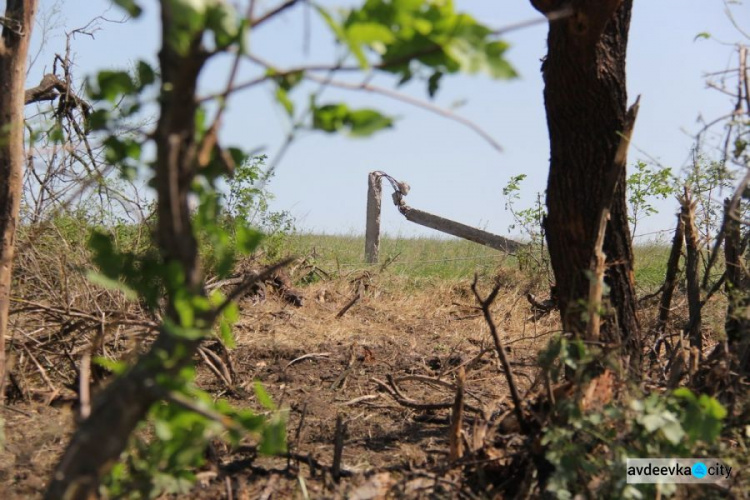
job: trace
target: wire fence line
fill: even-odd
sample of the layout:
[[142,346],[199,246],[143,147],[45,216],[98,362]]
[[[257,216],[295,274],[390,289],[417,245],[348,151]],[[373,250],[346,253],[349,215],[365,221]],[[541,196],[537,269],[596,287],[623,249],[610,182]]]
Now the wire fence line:
[[[403,265],[410,264],[408,265],[423,264],[438,263],[462,261],[485,261],[496,260],[499,258],[506,258],[501,255],[495,256],[491,256],[486,256],[467,257],[457,258],[438,259],[422,260],[416,260],[406,261],[394,260],[387,265]],[[340,267],[361,267],[363,263],[341,263]],[[381,263],[379,264],[371,264],[374,266],[381,266],[385,265]]]
[[[481,255],[466,257],[458,257],[438,259],[412,260],[400,260],[397,258],[385,265],[389,266],[394,265],[398,266],[403,265],[419,265],[436,264],[456,262],[470,262],[468,261],[482,262],[501,261],[506,259],[510,256],[498,253],[497,255]],[[675,232],[676,228],[670,228],[634,235],[632,239],[638,239],[650,236],[659,235],[670,235]],[[344,262],[336,264],[339,268],[360,268],[367,264],[361,262]],[[377,264],[373,264],[373,266],[383,266],[384,262]]]

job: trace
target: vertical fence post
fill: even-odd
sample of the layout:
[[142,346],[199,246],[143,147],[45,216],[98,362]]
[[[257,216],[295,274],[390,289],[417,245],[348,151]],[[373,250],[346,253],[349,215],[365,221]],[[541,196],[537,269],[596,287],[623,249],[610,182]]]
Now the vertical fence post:
[[380,222],[381,212],[382,190],[381,176],[379,172],[371,172],[368,177],[367,217],[366,226],[365,257],[367,263],[377,263],[378,259],[380,238]]

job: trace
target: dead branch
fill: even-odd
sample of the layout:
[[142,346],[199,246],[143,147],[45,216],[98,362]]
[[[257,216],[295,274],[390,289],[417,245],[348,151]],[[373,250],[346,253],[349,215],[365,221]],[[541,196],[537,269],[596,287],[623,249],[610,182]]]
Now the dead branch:
[[300,2],[302,0],[287,0],[273,8],[256,19],[252,19],[250,23],[251,27],[253,28],[257,27]]
[[361,297],[361,290],[358,288],[352,299],[336,314],[336,319],[343,317],[349,309],[355,305],[359,301]]
[[600,315],[604,285],[604,277],[606,257],[603,252],[603,247],[607,224],[610,218],[611,204],[616,192],[619,181],[625,171],[627,162],[627,153],[637,117],[640,103],[639,95],[632,106],[628,109],[624,126],[616,152],[611,170],[605,179],[599,214],[599,223],[593,236],[593,253],[591,257],[591,270],[593,274],[590,284],[588,302],[588,323],[586,333],[586,339],[590,341],[598,341],[599,337],[601,321]]
[[457,373],[456,393],[451,414],[451,423],[449,433],[449,447],[450,451],[449,456],[450,461],[454,462],[463,456],[463,447],[462,432],[464,404],[464,390],[465,372],[462,367]]
[[648,302],[648,301],[657,297],[661,295],[664,291],[664,284],[662,284],[657,290],[651,293],[648,293],[638,299],[638,301],[639,305]]
[[209,368],[214,374],[227,388],[231,389],[233,384],[232,383],[231,376],[227,368],[219,357],[211,351],[201,346],[198,349],[198,353]]
[[254,273],[248,276],[227,295],[226,299],[213,311],[213,318],[218,317],[225,308],[235,300],[242,296],[256,284],[270,278],[276,272],[289,264],[295,260],[292,256],[282,260],[258,273]]
[[708,288],[708,280],[710,276],[710,272],[718,257],[721,246],[724,240],[728,225],[730,225],[732,220],[739,221],[737,211],[743,194],[750,183],[750,171],[748,171],[736,188],[731,199],[725,203],[724,215],[720,229],[716,237],[705,271],[704,279],[702,285],[704,289]]
[[480,305],[486,322],[488,326],[509,387],[514,405],[516,415],[523,431],[527,433],[530,429],[522,410],[520,397],[506,353],[491,313],[490,308],[496,297],[500,289],[500,285],[496,284],[486,299],[482,299],[477,289],[478,277],[475,273],[474,281],[471,286],[472,291],[477,301]]
[[[671,304],[674,291],[677,281],[677,275],[679,271],[679,262],[681,255],[684,238],[684,222],[680,212],[677,216],[677,225],[674,236],[667,265],[665,280],[663,286],[663,292],[660,303],[656,327],[656,331],[659,336],[652,352],[653,354],[652,359],[657,358],[660,354],[660,348],[662,343],[667,342],[664,336],[671,309]],[[671,349],[669,345],[666,346]]]
[[362,402],[371,401],[380,398],[380,395],[376,394],[371,394],[369,395],[364,395],[339,404],[341,406],[352,406],[358,404]]
[[701,314],[700,285],[698,273],[699,253],[699,247],[697,230],[695,226],[695,203],[692,199],[689,188],[685,187],[684,192],[682,215],[685,228],[685,237],[687,253],[686,266],[687,288],[689,315],[689,320],[686,332],[689,338],[691,347],[695,347],[702,356]]
[[530,292],[526,294],[526,298],[529,303],[534,311],[540,313],[547,314],[554,310],[557,306],[555,301],[552,298],[541,301],[538,300],[535,295]]
[[[369,379],[383,390],[399,404],[405,407],[424,411],[450,409],[453,405],[453,401],[438,403],[422,403],[405,396],[397,386],[391,374],[387,375],[388,384],[376,378]],[[466,403],[464,407],[466,411],[471,411],[476,413],[483,414],[482,410]]]
[[347,431],[347,423],[343,421],[341,415],[338,415],[336,421],[336,427],[334,441],[334,451],[331,472],[334,481],[338,482],[341,476],[341,465],[344,443]]
[[311,353],[300,356],[294,359],[287,363],[286,368],[288,368],[297,363],[304,360],[309,359],[325,358],[329,357],[332,353],[328,352],[323,352],[319,353]]
[[600,333],[602,301],[604,282],[605,263],[606,257],[602,249],[603,246],[607,223],[609,219],[609,208],[603,210],[600,218],[598,231],[592,258],[592,275],[590,279],[588,307],[588,321],[585,339],[591,341],[598,341]]

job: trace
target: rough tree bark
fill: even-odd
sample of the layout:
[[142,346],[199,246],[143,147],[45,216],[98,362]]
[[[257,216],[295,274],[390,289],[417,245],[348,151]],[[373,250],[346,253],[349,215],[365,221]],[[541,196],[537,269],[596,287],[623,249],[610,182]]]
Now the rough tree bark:
[[[157,148],[155,175],[158,197],[158,243],[165,262],[177,262],[183,271],[187,286],[195,293],[202,293],[203,282],[188,206],[188,192],[196,171],[195,117],[197,106],[195,95],[198,76],[208,56],[202,48],[200,35],[195,37],[186,56],[179,55],[167,42],[169,29],[172,23],[171,2],[161,2],[162,30],[163,41],[159,57],[162,78],[161,113],[154,136]],[[96,495],[99,478],[122,453],[132,431],[145,416],[150,406],[162,397],[155,381],[157,375],[174,375],[191,360],[199,342],[178,337],[163,330],[149,351],[127,373],[113,381],[93,402],[90,417],[79,426],[55,471],[46,495],[48,499],[85,499]],[[179,325],[173,302],[167,305],[167,314]],[[164,352],[173,362],[171,368],[164,367]]]
[[604,248],[607,259],[606,282],[610,289],[610,300],[613,313],[602,326],[601,340],[613,344],[622,343],[632,369],[640,365],[641,351],[634,285],[632,243],[627,217],[625,170],[621,172],[613,199],[604,193],[608,173],[616,167],[614,160],[627,120],[627,101],[625,64],[632,0],[531,0],[532,5],[546,15],[566,7],[572,14],[549,24],[548,54],[542,65],[545,86],[544,95],[551,149],[550,170],[547,189],[548,214],[545,225],[551,260],[556,281],[556,290],[565,330],[580,333],[586,329],[581,323],[582,303],[587,300],[589,285],[587,274],[591,261],[596,238],[598,218],[603,207],[610,203],[611,217],[607,226]]
[[739,369],[745,372],[750,370],[747,359],[747,336],[750,331],[750,321],[747,316],[747,311],[750,304],[750,278],[747,267],[747,257],[742,254],[747,250],[743,248],[741,233],[741,225],[738,214],[731,207],[731,203],[728,198],[725,202],[725,232],[726,291],[729,298],[725,323],[725,328],[728,344],[734,353],[738,356],[740,363]]
[[5,342],[7,330],[13,258],[14,254],[16,226],[18,220],[22,190],[23,169],[25,162],[23,136],[26,65],[30,38],[37,0],[7,0],[5,14],[0,20],[2,27],[2,35],[0,39],[0,401],[4,398],[3,390],[5,375]]

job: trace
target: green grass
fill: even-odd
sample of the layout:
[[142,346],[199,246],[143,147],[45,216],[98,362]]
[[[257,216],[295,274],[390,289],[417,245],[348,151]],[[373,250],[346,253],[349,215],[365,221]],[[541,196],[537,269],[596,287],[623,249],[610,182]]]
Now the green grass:
[[[476,273],[483,275],[494,273],[500,266],[518,268],[518,260],[501,252],[465,240],[441,238],[397,238],[386,236],[381,239],[379,264],[371,267],[364,263],[364,237],[352,235],[327,235],[303,233],[289,236],[284,245],[285,251],[292,254],[311,257],[319,267],[326,271],[340,274],[357,269],[380,268],[385,264],[390,273],[416,279],[423,278],[453,280],[470,278]],[[640,289],[648,291],[656,290],[663,282],[670,247],[658,245],[635,246],[636,264],[635,278]]]
[[463,240],[435,238],[395,238],[387,236],[381,238],[379,264],[371,266],[364,262],[364,236],[308,234],[291,235],[284,246],[286,251],[301,256],[311,256],[320,268],[330,272],[345,273],[352,270],[373,268],[379,269],[385,266],[390,273],[415,278],[423,278],[458,279],[472,277],[474,273],[485,274],[493,271],[505,261],[509,260],[508,256],[490,248]]
[[652,292],[658,290],[664,282],[666,271],[666,267],[670,251],[670,247],[666,245],[650,244],[638,245],[634,247],[635,263],[635,279],[637,287],[646,292]]

